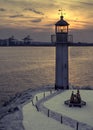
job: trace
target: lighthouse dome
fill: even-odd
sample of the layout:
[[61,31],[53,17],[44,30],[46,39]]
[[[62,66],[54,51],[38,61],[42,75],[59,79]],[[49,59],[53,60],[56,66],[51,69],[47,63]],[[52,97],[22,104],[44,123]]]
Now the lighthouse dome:
[[63,16],[60,16],[60,20],[54,25],[59,26],[68,26],[69,25],[63,18]]

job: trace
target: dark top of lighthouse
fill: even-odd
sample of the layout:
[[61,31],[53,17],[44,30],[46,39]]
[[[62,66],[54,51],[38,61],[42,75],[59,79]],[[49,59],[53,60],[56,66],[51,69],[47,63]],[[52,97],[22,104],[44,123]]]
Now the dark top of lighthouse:
[[63,18],[65,17],[61,16],[60,15],[60,20],[54,25],[59,26],[68,26],[69,25]]

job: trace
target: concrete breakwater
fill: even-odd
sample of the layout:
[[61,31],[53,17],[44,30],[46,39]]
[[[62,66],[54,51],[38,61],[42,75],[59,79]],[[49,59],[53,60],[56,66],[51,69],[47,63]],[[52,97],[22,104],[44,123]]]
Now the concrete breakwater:
[[39,92],[43,91],[47,90],[46,91],[51,89],[51,87],[49,86],[45,86],[47,87],[36,89],[27,89],[29,90],[22,92],[24,93],[18,93],[7,102],[6,101],[2,107],[1,106],[0,113],[0,130],[24,130],[24,129],[23,122],[22,124],[23,118],[22,107],[26,104],[32,101],[34,97],[35,94]]
[[[83,130],[81,129],[88,130],[92,130],[93,128],[90,126],[81,122],[79,122],[76,120],[70,118],[62,114],[56,112],[44,106],[44,102],[45,102],[50,99],[54,97],[55,96],[56,96],[62,92],[65,92],[63,91],[56,91],[52,93],[51,92],[51,91],[53,88],[49,86],[49,88],[47,85],[47,87],[35,90],[30,89],[26,91],[25,91],[22,93],[16,94],[15,97],[13,97],[10,101],[10,102],[3,104],[6,105],[2,107],[0,111],[0,130],[24,130],[23,121],[23,114],[22,110],[23,106],[27,104],[28,103],[32,102],[34,97],[36,96],[37,98],[36,99],[36,105],[34,101],[34,106],[36,107],[37,111],[39,111],[43,113],[48,117],[52,118],[58,121],[62,124],[63,124],[67,125],[75,129],[76,130]],[[37,96],[39,93],[43,93],[43,96],[40,100]],[[45,93],[48,91],[50,91],[50,93],[47,97]]]

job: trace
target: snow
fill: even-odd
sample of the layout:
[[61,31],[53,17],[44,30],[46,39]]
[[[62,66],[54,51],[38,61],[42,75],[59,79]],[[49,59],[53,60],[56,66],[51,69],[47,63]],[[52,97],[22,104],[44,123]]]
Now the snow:
[[18,111],[8,113],[2,118],[0,120],[0,130],[24,130],[22,122],[23,119],[22,112],[21,110],[16,110]]
[[[65,105],[64,106],[64,101],[69,99],[71,95],[72,90],[68,90],[56,96],[49,100],[44,103],[44,106],[51,110],[59,113],[66,116],[72,118],[70,119],[74,119],[80,122],[85,123],[91,126],[93,126],[93,91],[91,90],[80,90],[80,92],[82,100],[86,101],[86,106],[80,107],[82,108],[76,107],[69,107]],[[75,92],[77,91],[75,90],[74,90]]]
[[[19,109],[16,111],[6,113],[6,116],[3,117],[0,122],[0,130],[6,129],[7,130],[15,130],[13,129],[21,130],[25,129],[26,130],[74,130],[72,129],[76,130],[76,127],[78,121],[78,130],[93,130],[93,90],[80,90],[82,100],[86,101],[86,106],[80,107],[82,108],[76,107],[69,107],[64,104],[64,101],[69,99],[71,95],[72,91],[73,90],[61,91],[52,91],[52,95],[51,92],[51,91],[44,90],[40,91],[42,90],[36,92],[28,90],[29,91],[24,92],[21,96],[17,98],[17,102],[16,100],[15,102]],[[40,106],[39,108],[40,112],[37,111],[35,106],[33,106],[32,101],[31,101],[34,95],[33,103]],[[48,118],[48,114],[44,112],[48,112],[49,109],[49,116]],[[10,104],[10,106],[12,105],[14,104]],[[73,128],[71,127],[76,126]],[[77,91],[75,90],[74,90],[75,92]],[[61,118],[60,117],[62,117],[62,121]],[[11,109],[7,110],[8,111]],[[8,109],[7,107],[6,109]],[[62,122],[62,125],[61,123]]]
[[[44,92],[40,92],[35,95],[33,101],[34,104],[36,104],[37,100],[40,100],[45,97],[50,95],[50,91],[46,91]],[[53,94],[55,91],[52,91]]]
[[[55,120],[50,118],[46,116],[42,113],[41,112],[37,112],[36,108],[33,106],[31,102],[29,103],[25,105],[24,104],[23,111],[23,123],[25,130],[74,130],[70,127],[65,125],[60,123],[60,122],[55,121]],[[40,101],[41,98],[43,98],[43,94],[45,93],[41,93],[37,94],[34,98],[34,103],[36,99],[35,99],[37,95]],[[46,94],[49,95],[49,93]]]

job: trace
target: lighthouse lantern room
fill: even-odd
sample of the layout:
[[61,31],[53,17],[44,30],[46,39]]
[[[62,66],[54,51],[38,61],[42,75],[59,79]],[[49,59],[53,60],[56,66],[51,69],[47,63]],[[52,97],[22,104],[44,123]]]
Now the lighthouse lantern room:
[[68,28],[69,24],[63,19],[63,16],[60,16],[60,19],[55,25],[56,38],[57,42],[59,42],[63,43],[67,42],[68,36]]

